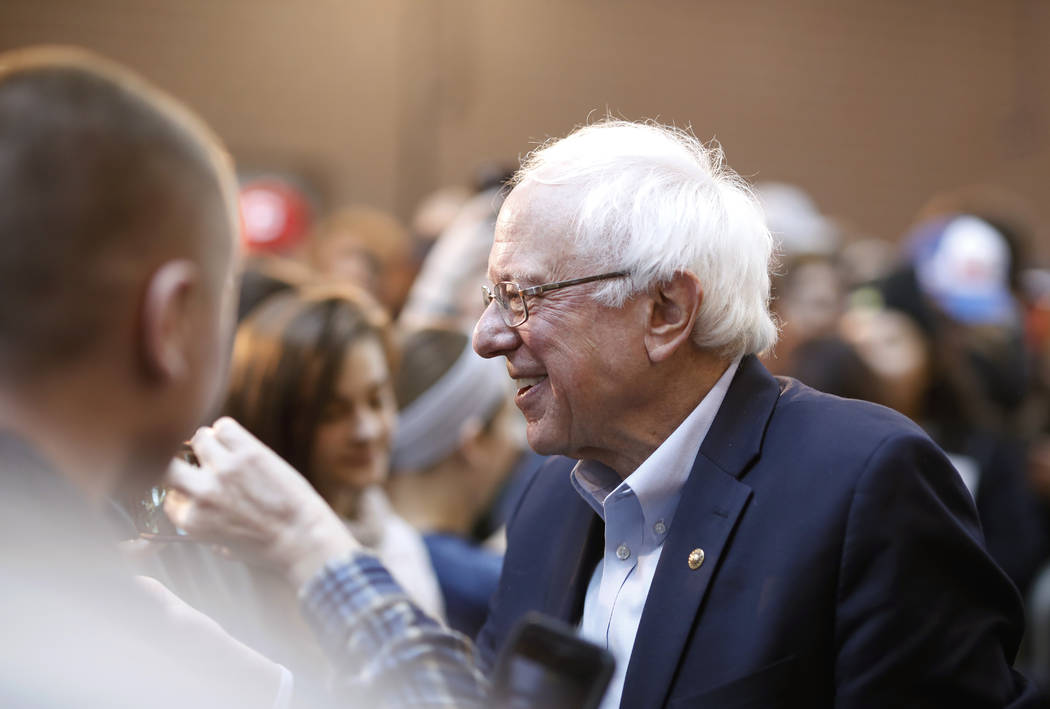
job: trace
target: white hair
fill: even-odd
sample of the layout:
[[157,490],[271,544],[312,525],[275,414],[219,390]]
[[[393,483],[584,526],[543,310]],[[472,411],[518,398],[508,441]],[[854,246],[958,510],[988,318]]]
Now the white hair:
[[576,187],[580,192],[568,233],[580,262],[590,270],[579,275],[622,270],[630,273],[630,279],[610,279],[594,292],[596,300],[618,308],[630,295],[671,279],[676,273],[691,272],[698,277],[704,293],[692,339],[699,346],[729,356],[763,352],[774,344],[778,332],[769,312],[770,268],[775,247],[760,206],[746,183],[726,165],[719,145],[706,146],[685,130],[656,124],[609,120],[579,128],[565,138],[547,143],[527,156],[513,182]]

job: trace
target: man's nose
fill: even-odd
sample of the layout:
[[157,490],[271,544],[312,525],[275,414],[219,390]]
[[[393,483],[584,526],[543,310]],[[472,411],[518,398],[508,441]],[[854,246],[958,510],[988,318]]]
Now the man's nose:
[[473,337],[473,348],[482,357],[489,358],[504,355],[516,348],[520,340],[516,329],[508,327],[504,321],[495,302],[491,302],[483,312],[474,328]]

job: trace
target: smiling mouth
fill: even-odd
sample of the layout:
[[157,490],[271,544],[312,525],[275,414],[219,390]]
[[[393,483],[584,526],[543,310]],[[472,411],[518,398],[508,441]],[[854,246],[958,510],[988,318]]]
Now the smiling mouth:
[[546,380],[546,376],[540,376],[542,377],[520,378],[515,380],[519,387],[516,395],[521,396],[534,386]]

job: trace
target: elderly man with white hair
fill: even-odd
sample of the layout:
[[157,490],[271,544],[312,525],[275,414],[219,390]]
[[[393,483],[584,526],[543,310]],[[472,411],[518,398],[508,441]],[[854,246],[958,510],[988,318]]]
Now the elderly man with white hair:
[[[768,311],[771,240],[760,210],[745,184],[723,165],[721,153],[684,132],[652,124],[609,122],[588,126],[531,154],[499,213],[484,294],[488,305],[474,332],[474,348],[484,357],[505,357],[532,448],[557,457],[535,476],[509,525],[507,557],[489,618],[478,639],[479,661],[489,667],[517,619],[534,610],[568,622],[614,654],[618,666],[602,707],[1020,707],[1031,700],[1031,686],[1011,669],[1023,619],[1018,593],[986,552],[972,500],[951,464],[917,426],[886,408],[821,394],[794,381],[772,377],[755,356],[772,345],[777,332]],[[345,541],[310,547],[310,535],[288,530],[254,542],[267,553],[275,549],[302,582],[327,554],[358,554]]]
[[653,125],[609,123],[587,127],[534,153],[521,170],[499,216],[489,267],[491,304],[475,329],[475,349],[485,357],[505,356],[534,450],[568,456],[539,474],[510,524],[508,553],[492,614],[478,641],[484,662],[500,647],[514,619],[533,609],[579,624],[582,635],[608,647],[619,663],[604,707],[723,706],[1006,706],[1015,694],[1009,661],[1017,647],[1022,612],[1015,591],[986,553],[970,497],[949,462],[915,425],[887,409],[825,395],[768,374],[755,356],[774,342],[775,329],[768,312],[771,239],[749,190],[722,165],[722,154],[682,132]]

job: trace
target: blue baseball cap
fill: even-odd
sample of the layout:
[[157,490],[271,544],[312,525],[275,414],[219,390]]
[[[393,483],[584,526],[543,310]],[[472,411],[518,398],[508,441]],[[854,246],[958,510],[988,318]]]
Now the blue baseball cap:
[[1008,325],[1016,322],[1018,317],[1017,306],[1009,287],[1011,253],[1005,237],[989,223],[973,215],[959,215],[923,224],[914,234],[911,244],[916,276],[920,288],[946,315],[961,323],[979,325]]

